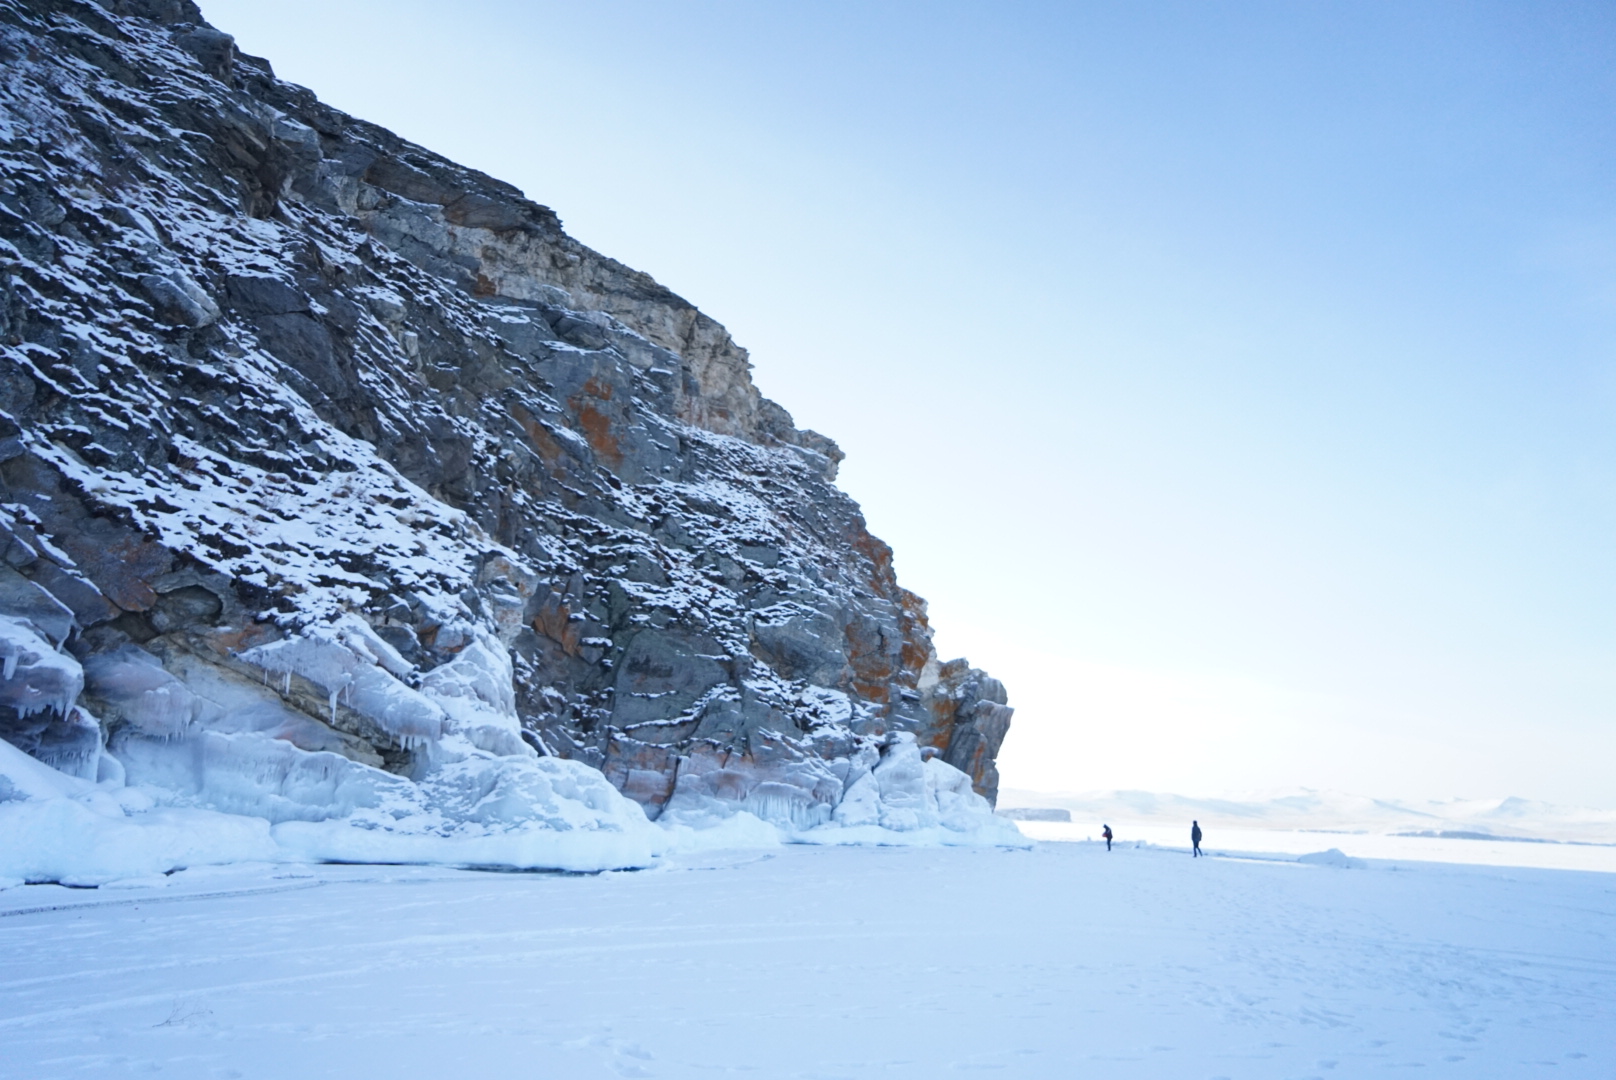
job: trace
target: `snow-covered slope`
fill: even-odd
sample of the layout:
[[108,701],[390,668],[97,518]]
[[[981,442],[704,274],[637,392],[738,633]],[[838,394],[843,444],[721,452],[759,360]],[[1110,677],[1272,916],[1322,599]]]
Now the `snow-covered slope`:
[[887,550],[832,481],[841,452],[756,391],[745,354],[719,325],[657,283],[567,238],[554,214],[508,187],[325,106],[204,23],[189,0],[0,2],[0,739],[82,782],[145,791],[155,809],[99,800],[125,815],[184,809],[257,818],[276,844],[327,858],[443,858],[444,843],[460,844],[458,861],[567,866],[642,864],[663,840],[646,818],[692,825],[744,811],[796,835],[820,828],[1009,837],[987,813],[998,782],[993,760],[1011,717],[1002,685],[961,661],[938,663],[921,600],[897,586]]

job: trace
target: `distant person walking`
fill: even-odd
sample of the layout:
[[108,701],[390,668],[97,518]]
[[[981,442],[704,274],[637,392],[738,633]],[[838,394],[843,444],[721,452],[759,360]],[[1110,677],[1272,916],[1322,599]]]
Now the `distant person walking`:
[[1107,849],[1109,852],[1112,848],[1113,833],[1108,823],[1102,826],[1102,835],[1106,843]]
[[1197,821],[1192,821],[1191,840],[1192,838],[1192,857],[1200,857],[1202,854],[1200,846],[1203,835],[1202,831]]

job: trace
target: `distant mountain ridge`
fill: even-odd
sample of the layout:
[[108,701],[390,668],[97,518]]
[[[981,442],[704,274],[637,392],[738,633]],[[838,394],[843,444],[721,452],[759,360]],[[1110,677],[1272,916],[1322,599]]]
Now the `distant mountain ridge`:
[[1196,797],[1131,790],[1078,793],[1053,793],[1006,787],[1001,794],[1001,813],[1020,808],[1055,808],[1067,810],[1079,821],[1098,820],[1156,824],[1177,824],[1197,819],[1238,827],[1447,836],[1451,838],[1482,838],[1616,844],[1616,811],[1561,806],[1513,797],[1488,800],[1392,800],[1310,789],[1256,794],[1240,797]]

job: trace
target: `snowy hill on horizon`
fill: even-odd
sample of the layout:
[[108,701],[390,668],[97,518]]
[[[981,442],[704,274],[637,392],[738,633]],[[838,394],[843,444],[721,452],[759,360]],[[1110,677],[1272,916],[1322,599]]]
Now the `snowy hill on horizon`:
[[1057,808],[1071,811],[1073,818],[1143,823],[1177,823],[1193,819],[1260,829],[1401,834],[1605,844],[1616,844],[1616,810],[1564,806],[1511,796],[1499,799],[1389,800],[1332,791],[1296,789],[1214,797],[1201,797],[1133,790],[1058,793],[1008,787],[1001,790],[1000,812],[1026,808]]

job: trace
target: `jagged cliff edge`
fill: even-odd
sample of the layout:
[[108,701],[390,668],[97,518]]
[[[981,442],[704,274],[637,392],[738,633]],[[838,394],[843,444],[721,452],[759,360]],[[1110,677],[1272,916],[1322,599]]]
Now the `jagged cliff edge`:
[[[189,0],[14,2],[0,2],[0,498],[0,738],[89,787],[59,790],[123,819],[208,810],[262,819],[274,843],[317,857],[397,857],[530,865],[633,864],[655,849],[643,821],[700,826],[744,810],[798,837],[1006,839],[987,814],[1010,712],[1002,685],[961,661],[937,662],[922,601],[896,584],[889,552],[832,482],[841,451],[756,391],[745,354],[721,326],[654,281],[569,239],[555,215],[509,187],[327,107],[205,23]],[[38,778],[14,754],[0,759],[0,810]],[[599,859],[578,855],[581,834],[623,841]]]

